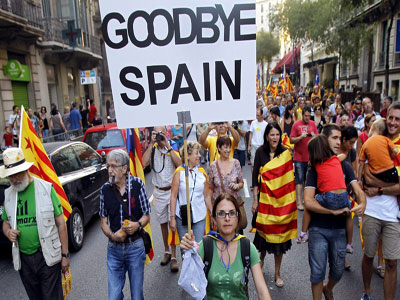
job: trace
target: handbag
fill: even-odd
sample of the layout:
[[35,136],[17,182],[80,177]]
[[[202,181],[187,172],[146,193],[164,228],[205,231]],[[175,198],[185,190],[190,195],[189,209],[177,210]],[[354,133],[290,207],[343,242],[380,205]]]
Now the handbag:
[[68,270],[64,273],[61,274],[62,280],[62,286],[64,299],[67,297],[70,292],[72,288],[72,281],[70,269],[69,267]]
[[149,234],[144,228],[140,227],[138,231],[139,234],[143,240],[145,249],[145,253],[148,254],[150,253],[152,246],[152,242]]
[[[248,220],[247,222],[247,217],[246,212],[244,206],[244,202],[240,195],[236,200],[237,204],[238,204],[241,217],[239,225],[239,229],[242,230],[244,230],[247,226]],[[216,164],[217,170],[219,177],[221,185],[221,188],[224,194],[226,191],[224,187],[222,175],[217,160]]]
[[[180,205],[179,210],[180,208],[180,216],[182,221],[182,225],[184,226],[188,226],[188,221],[187,208],[187,204],[183,205]],[[193,189],[192,194],[190,198],[190,202],[191,204],[192,200],[196,183],[197,174],[195,172],[195,176]],[[190,207],[190,211],[191,225],[193,225],[193,217],[192,204]],[[178,201],[180,204],[179,199],[179,195],[178,197]]]

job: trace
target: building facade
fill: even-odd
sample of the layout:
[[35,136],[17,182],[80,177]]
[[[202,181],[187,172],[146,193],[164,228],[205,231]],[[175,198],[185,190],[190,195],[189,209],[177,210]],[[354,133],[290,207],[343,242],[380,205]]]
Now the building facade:
[[[84,105],[87,99],[94,99],[97,107],[100,108],[100,96],[97,84],[81,85],[81,71],[93,70],[98,74],[97,68],[102,59],[101,43],[95,23],[95,1],[89,0],[0,0],[0,125],[4,128],[7,124],[13,105],[28,107],[36,110],[43,106],[49,111],[51,103],[55,103],[62,114],[65,106],[69,106],[74,101]],[[75,45],[71,44],[70,40],[75,41]]]

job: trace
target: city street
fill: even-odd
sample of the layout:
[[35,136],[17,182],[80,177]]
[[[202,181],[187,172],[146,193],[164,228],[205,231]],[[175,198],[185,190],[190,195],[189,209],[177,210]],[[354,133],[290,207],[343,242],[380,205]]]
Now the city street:
[[[100,228],[99,218],[95,217],[86,228],[86,235],[83,248],[80,252],[71,254],[72,290],[68,299],[107,299],[107,284],[106,251],[107,240]],[[267,255],[263,270],[264,276],[271,293],[272,299],[295,299],[306,300],[312,298],[309,277],[310,273],[309,269],[306,244],[298,245],[294,239],[292,249],[284,256],[281,273],[285,282],[284,288],[277,288],[273,282],[273,269],[274,263],[272,255]],[[144,299],[190,299],[182,289],[177,285],[179,274],[170,273],[169,266],[161,267],[159,263],[162,255],[162,244],[160,228],[157,223],[152,221],[152,230],[155,255],[153,262],[145,268],[144,293]],[[334,290],[334,298],[341,300],[357,300],[361,297],[363,288],[361,272],[361,259],[362,255],[357,224],[355,219],[353,246],[355,250],[354,255],[348,255],[348,261],[351,265],[351,271],[346,271],[341,281]],[[0,299],[28,299],[18,274],[12,268],[11,255],[2,249],[0,259]],[[374,273],[372,280],[372,290],[371,299],[383,300],[383,280]],[[148,196],[152,196],[151,174],[147,174],[146,181]],[[248,217],[251,221],[251,198],[245,198],[245,205]],[[251,299],[257,299],[253,282],[250,280],[249,290]],[[245,165],[244,175],[250,187],[250,167]],[[130,299],[129,294],[129,284],[126,284],[124,291],[126,299]],[[400,299],[400,283],[398,278],[397,290],[395,299]],[[254,235],[246,232],[246,235],[252,239]],[[297,224],[301,225],[301,213]],[[250,188],[246,191],[251,194]]]

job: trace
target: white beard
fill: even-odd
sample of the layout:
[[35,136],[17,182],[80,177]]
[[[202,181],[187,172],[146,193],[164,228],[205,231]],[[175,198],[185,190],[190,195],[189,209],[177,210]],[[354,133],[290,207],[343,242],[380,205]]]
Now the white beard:
[[13,188],[16,192],[21,192],[25,190],[29,184],[29,179],[28,175],[25,175],[24,179],[20,181],[18,181],[13,184],[11,184]]

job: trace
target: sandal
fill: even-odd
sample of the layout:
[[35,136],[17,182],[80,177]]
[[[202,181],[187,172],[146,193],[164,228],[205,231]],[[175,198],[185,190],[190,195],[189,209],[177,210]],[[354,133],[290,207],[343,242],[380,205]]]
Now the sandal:
[[279,279],[275,279],[275,284],[278,288],[282,288],[284,285],[284,280],[283,282],[282,278],[277,278]]

